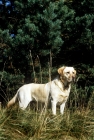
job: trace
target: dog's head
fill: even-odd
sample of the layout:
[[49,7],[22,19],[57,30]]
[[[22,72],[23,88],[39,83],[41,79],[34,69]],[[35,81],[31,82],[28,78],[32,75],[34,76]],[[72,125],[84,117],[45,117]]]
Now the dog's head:
[[58,72],[60,76],[62,81],[65,81],[71,83],[73,81],[74,83],[76,76],[76,70],[72,67],[66,67],[64,66],[60,68],[59,67]]

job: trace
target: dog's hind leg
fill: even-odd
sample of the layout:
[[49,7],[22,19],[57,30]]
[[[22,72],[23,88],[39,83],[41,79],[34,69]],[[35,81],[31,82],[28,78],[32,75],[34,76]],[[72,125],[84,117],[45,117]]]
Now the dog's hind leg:
[[19,101],[19,107],[23,110],[25,110],[29,104],[30,102],[31,101],[27,101],[23,102]]
[[27,97],[27,93],[22,91],[19,92],[18,100],[19,104],[19,108],[22,108],[20,109],[25,110],[29,104],[32,100],[31,95],[30,97],[29,93]]

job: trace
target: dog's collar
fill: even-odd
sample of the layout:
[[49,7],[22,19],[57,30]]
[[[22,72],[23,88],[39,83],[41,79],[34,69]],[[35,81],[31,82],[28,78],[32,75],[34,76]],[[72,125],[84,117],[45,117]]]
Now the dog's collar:
[[[68,86],[65,86],[63,82],[62,83],[60,79],[60,83],[61,82],[64,89],[65,90],[69,88],[69,84]],[[55,85],[63,92],[64,92],[61,87],[59,87],[57,83],[55,82],[57,81],[54,81]]]
[[59,79],[62,84],[62,85],[64,89],[64,90],[69,88],[70,83],[66,81],[64,81],[59,75]]

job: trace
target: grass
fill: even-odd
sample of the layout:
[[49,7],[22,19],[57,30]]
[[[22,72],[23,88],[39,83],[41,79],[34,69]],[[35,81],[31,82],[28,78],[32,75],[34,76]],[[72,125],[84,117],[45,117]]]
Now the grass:
[[51,110],[47,110],[47,112],[36,112],[32,110],[30,110],[22,111],[16,108],[14,108],[10,110],[2,109],[0,112],[0,140],[94,140],[94,110],[90,111],[91,110],[82,110],[70,111],[66,109],[63,116],[58,113],[56,116],[53,116],[50,111]]

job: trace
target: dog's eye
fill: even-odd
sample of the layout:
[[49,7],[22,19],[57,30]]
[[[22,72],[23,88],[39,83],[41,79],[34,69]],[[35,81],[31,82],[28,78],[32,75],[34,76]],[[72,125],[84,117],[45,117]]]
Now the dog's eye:
[[73,72],[72,72],[73,74],[75,73]]
[[70,72],[67,72],[68,75]]

